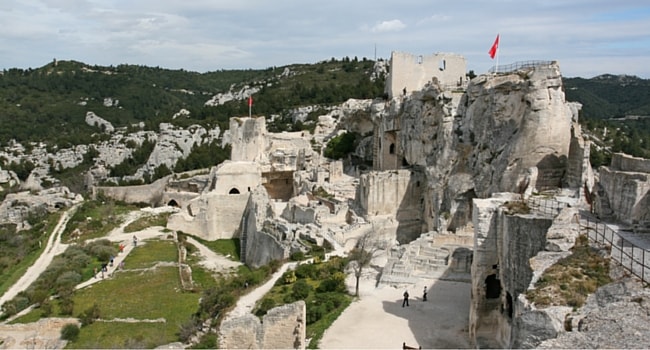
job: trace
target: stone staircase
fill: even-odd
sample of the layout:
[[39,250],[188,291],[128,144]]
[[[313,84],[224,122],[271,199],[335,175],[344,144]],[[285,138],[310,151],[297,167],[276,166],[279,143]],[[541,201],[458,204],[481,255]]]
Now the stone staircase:
[[420,279],[433,279],[441,277],[448,268],[450,255],[450,249],[443,247],[436,247],[432,246],[432,239],[427,236],[422,236],[405,247],[398,248],[390,252],[388,260],[383,270],[380,280],[380,284],[414,284]]

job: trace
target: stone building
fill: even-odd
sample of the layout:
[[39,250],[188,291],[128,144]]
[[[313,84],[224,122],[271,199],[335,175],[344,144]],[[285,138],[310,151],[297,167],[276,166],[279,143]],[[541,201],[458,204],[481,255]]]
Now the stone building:
[[421,90],[424,86],[435,78],[441,84],[446,85],[461,86],[466,83],[466,61],[464,57],[458,54],[446,53],[437,53],[430,55],[415,55],[410,53],[398,52],[391,52],[390,65],[390,73],[386,82],[386,92],[390,99],[403,94]]

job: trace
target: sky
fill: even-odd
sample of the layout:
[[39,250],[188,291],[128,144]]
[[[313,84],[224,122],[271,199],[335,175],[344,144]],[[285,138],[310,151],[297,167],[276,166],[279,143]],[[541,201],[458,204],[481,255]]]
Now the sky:
[[[501,65],[530,60],[557,60],[563,76],[590,78],[604,73],[633,75],[650,79],[650,2],[643,0],[546,0],[542,1],[498,0],[398,0],[345,0],[226,0],[0,0],[0,69],[41,67],[54,59],[80,61],[87,64],[107,66],[129,64],[203,72],[225,69],[260,69],[299,63],[315,63],[336,57],[389,59],[392,50],[424,55],[442,52],[460,54],[467,59],[467,69],[481,75],[497,63]],[[493,59],[487,54],[498,33],[500,40],[498,55]]]

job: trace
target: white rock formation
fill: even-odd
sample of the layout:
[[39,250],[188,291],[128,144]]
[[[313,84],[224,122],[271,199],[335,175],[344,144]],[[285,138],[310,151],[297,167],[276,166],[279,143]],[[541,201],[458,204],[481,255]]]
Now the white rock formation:
[[[100,117],[93,112],[90,111],[86,113],[86,115],[85,120],[88,125],[97,127],[108,133],[112,133],[115,129],[111,123]],[[104,103],[106,104],[106,99]],[[111,103],[112,105],[112,101],[111,99]]]

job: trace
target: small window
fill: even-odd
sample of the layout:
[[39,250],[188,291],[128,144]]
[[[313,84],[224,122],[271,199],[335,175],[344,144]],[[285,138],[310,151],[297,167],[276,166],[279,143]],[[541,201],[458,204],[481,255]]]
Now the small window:
[[439,64],[439,67],[440,71],[444,71],[446,68],[446,60],[442,59]]
[[423,56],[421,55],[420,54],[417,58],[417,62],[418,64],[422,64],[423,62]]
[[232,188],[229,192],[229,194],[240,194],[240,191],[236,188]]
[[389,150],[389,154],[395,154],[395,145],[393,142],[391,145],[390,143]]

